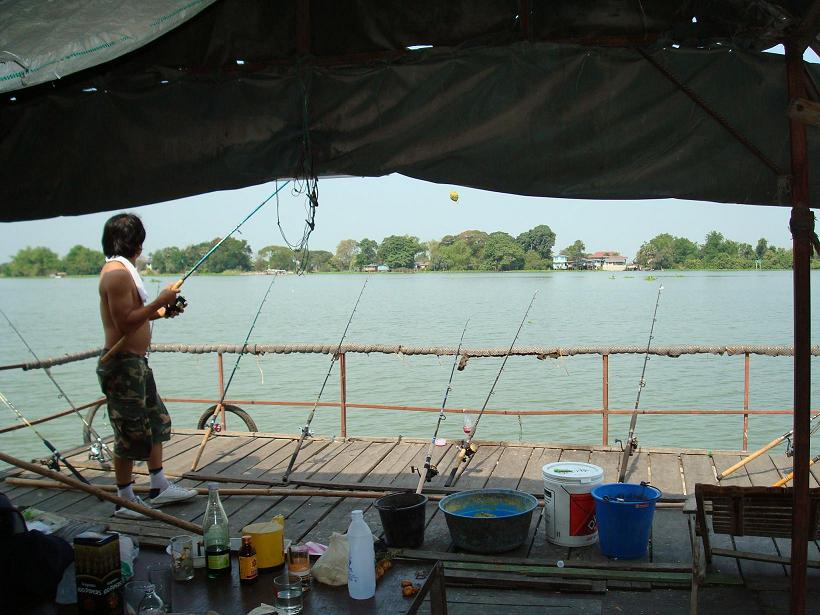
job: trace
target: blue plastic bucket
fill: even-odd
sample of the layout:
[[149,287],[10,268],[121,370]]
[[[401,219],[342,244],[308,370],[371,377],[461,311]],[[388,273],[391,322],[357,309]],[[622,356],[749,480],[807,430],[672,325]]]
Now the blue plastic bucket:
[[592,490],[592,496],[595,501],[600,546],[603,554],[609,557],[621,559],[634,559],[646,555],[656,502],[661,496],[661,491],[654,487],[648,485],[621,483],[599,485]]

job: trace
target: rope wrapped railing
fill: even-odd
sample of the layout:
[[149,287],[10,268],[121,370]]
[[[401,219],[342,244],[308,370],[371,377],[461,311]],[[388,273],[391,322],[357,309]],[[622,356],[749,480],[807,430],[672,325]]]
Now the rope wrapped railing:
[[[669,345],[665,346],[653,346],[648,353],[652,355],[674,357],[699,354],[730,355],[793,356],[793,347],[789,345]],[[509,352],[513,356],[534,356],[541,360],[583,355],[620,355],[635,354],[642,355],[647,352],[646,346],[632,345],[595,345],[591,346],[516,346]],[[454,346],[413,346],[397,344],[374,344],[344,343],[339,353],[380,354],[451,356],[459,350]],[[248,344],[244,352],[252,355],[277,354],[331,354],[337,351],[337,344],[306,344]],[[176,344],[155,344],[151,346],[151,353],[171,353],[204,354],[214,353],[235,354],[242,352],[242,344]],[[32,362],[0,366],[0,370],[15,369],[29,370],[46,368],[100,356],[102,348],[90,350]],[[503,357],[508,353],[508,348],[462,348],[459,354],[463,357],[462,361],[471,358]],[[820,346],[811,346],[811,356],[820,356]]]

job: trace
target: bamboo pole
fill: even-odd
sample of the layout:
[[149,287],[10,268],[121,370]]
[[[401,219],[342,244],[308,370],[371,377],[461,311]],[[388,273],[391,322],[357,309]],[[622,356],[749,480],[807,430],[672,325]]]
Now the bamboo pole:
[[[92,485],[81,482],[35,464],[24,461],[0,451],[0,460],[23,469],[66,485],[70,488],[83,491],[100,498],[142,514],[148,517],[196,534],[202,534],[202,527],[189,522],[156,510],[137,505],[132,502]],[[7,480],[22,480],[10,478]],[[38,487],[41,482],[47,481],[38,481]]]

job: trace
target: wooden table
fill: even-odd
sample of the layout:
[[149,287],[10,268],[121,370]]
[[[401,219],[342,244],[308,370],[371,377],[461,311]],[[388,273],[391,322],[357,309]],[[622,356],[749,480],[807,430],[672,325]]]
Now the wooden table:
[[[394,560],[393,565],[377,584],[375,598],[359,602],[350,598],[346,586],[332,587],[315,582],[310,591],[304,594],[303,615],[325,614],[356,615],[414,615],[428,596],[432,615],[447,615],[447,609],[443,572],[440,562],[413,560]],[[262,574],[254,585],[244,586],[239,583],[238,564],[235,554],[232,554],[232,575],[223,579],[209,580],[204,569],[195,569],[195,578],[187,582],[171,582],[173,613],[203,614],[211,610],[223,615],[244,615],[262,603],[273,606],[275,601],[273,583],[276,573]],[[136,563],[134,580],[146,580],[148,565],[169,561],[167,554],[143,548]],[[42,604],[25,612],[46,615],[76,614],[76,605]],[[422,589],[412,598],[402,597],[400,581],[409,578],[415,583],[422,584]]]

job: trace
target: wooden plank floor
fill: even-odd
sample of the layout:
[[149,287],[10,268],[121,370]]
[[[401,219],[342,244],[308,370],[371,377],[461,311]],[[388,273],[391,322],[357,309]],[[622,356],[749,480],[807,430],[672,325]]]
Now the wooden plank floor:
[[[305,442],[292,472],[292,479],[367,486],[388,486],[398,489],[414,488],[419,478],[410,468],[423,466],[428,442],[416,439],[362,438],[336,440],[318,438]],[[483,442],[456,485],[459,489],[510,488],[538,494],[543,491],[542,466],[558,460],[591,462],[603,468],[606,482],[616,482],[621,454],[616,447]],[[281,514],[286,517],[286,536],[295,541],[314,541],[327,544],[333,531],[345,532],[352,510],[361,509],[374,533],[382,533],[381,523],[372,498],[336,498],[305,494],[306,487],[291,485],[287,496],[224,496],[223,503],[230,519],[232,535],[239,535],[245,525]],[[225,488],[253,487],[249,480],[279,481],[296,446],[295,436],[227,432],[210,438],[196,472],[236,479]],[[650,481],[668,495],[692,494],[695,483],[716,483],[716,473],[741,459],[738,453],[711,453],[696,450],[640,449],[628,462],[627,481]],[[110,527],[139,535],[146,544],[163,544],[179,530],[153,521],[124,523],[110,516],[114,507],[82,492],[6,485],[2,489],[15,504],[107,523]],[[656,512],[650,551],[644,561],[688,566],[692,561],[686,520],[680,510],[668,508]],[[562,548],[547,542],[540,514],[534,516],[525,545],[506,556],[585,561],[605,561],[597,547]],[[787,566],[715,558],[718,571],[740,577],[749,585],[782,588],[788,585]],[[196,430],[178,430],[165,446],[164,467],[168,476],[179,476],[189,471],[203,434]],[[790,459],[765,454],[726,480],[722,484],[768,485],[789,471]],[[424,550],[453,551],[446,522],[436,503],[428,504]],[[735,545],[787,556],[789,545],[785,539],[716,537],[715,546]],[[113,473],[87,460],[85,450],[78,449],[68,457],[93,484],[114,484]],[[457,443],[434,448],[433,462],[441,472],[428,485],[442,488],[457,454]],[[205,510],[204,496],[162,510],[198,524]],[[148,485],[147,472],[137,464],[136,485]],[[199,488],[205,484],[186,478],[180,484]],[[810,556],[817,556],[818,546],[812,542]],[[5,475],[28,476],[13,470]]]

